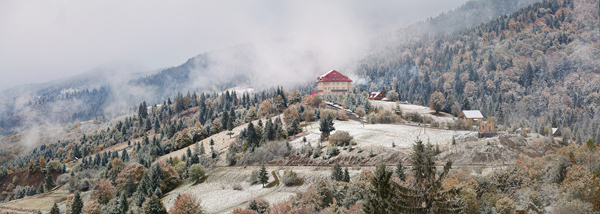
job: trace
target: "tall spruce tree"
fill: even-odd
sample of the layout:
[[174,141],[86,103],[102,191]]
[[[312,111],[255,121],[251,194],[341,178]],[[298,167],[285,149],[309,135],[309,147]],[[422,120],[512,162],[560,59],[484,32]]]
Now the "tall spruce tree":
[[406,181],[406,175],[404,171],[404,166],[403,168],[402,160],[399,160],[396,166],[396,171],[395,171],[399,179],[403,180],[401,181]]
[[205,153],[205,149],[204,144],[202,141],[200,148],[199,154],[202,155],[206,154]]
[[344,179],[344,173],[341,166],[336,162],[332,168],[332,170],[331,179],[337,181],[343,181]]
[[60,214],[60,210],[55,202],[54,204],[50,211],[50,214]]
[[166,209],[163,204],[160,200],[156,195],[152,195],[143,205],[143,210],[145,214],[167,214]]
[[413,152],[411,155],[411,162],[413,165],[413,171],[415,178],[413,186],[409,188],[395,185],[401,193],[402,199],[404,206],[399,207],[405,212],[416,213],[457,213],[461,211],[463,207],[459,203],[459,201],[456,197],[460,189],[453,188],[446,190],[443,189],[442,184],[452,166],[451,162],[447,162],[443,170],[438,174],[435,165],[435,150],[431,144],[423,145],[422,141],[418,140],[413,146]]
[[129,210],[129,206],[126,195],[122,193],[118,201],[118,207],[117,207],[119,214],[125,214]]
[[54,188],[55,186],[54,180],[53,179],[51,175],[49,174],[48,173],[45,179],[44,178],[46,192],[48,192]]
[[83,206],[83,202],[82,200],[79,192],[76,192],[74,198],[73,202],[71,206],[71,214],[81,214],[82,212]]
[[395,203],[398,198],[395,191],[392,187],[393,182],[391,180],[392,172],[386,170],[386,166],[382,163],[376,165],[375,176],[370,179],[370,181],[372,188],[368,190],[369,192],[366,197],[365,201],[363,205],[363,209],[364,213],[373,214],[401,213],[398,205],[401,205]]
[[263,189],[265,187],[265,183],[266,185],[268,181],[268,173],[265,166],[263,165],[262,165],[260,170],[259,173],[259,182],[263,185]]
[[329,116],[321,118],[320,122],[320,126],[319,130],[321,131],[321,140],[323,141],[328,140],[330,133],[335,130],[333,119],[330,114]]
[[343,181],[346,182],[350,182],[350,177],[348,168],[347,166],[344,170],[344,177]]

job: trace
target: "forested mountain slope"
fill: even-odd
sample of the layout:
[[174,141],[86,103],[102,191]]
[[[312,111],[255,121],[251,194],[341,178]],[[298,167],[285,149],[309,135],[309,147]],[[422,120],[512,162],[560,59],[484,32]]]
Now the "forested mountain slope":
[[398,39],[398,41],[405,42],[442,35],[466,28],[472,27],[476,25],[490,21],[504,15],[510,14],[520,9],[538,1],[539,0],[473,0],[467,2],[454,10],[439,15],[439,16],[415,23],[406,28],[398,30],[395,37],[389,39]]
[[444,111],[457,115],[461,109],[480,109],[485,116],[495,116],[498,123],[518,127],[530,127],[537,131],[547,127],[567,128],[563,132],[581,142],[590,137],[600,140],[597,128],[600,121],[599,109],[600,95],[600,66],[597,60],[600,53],[598,26],[598,2],[589,0],[550,0],[533,4],[514,13],[477,26],[441,36],[389,47],[385,50],[370,55],[356,65],[355,72],[369,83],[358,87],[372,91],[381,90],[385,92],[393,88],[399,93],[402,100],[417,101],[427,104],[431,93],[437,91],[443,92],[447,101]]
[[[52,125],[56,123],[62,123],[89,120],[96,117],[106,115],[116,116],[128,113],[127,108],[145,100],[149,103],[161,102],[179,92],[194,91],[219,91],[236,86],[252,87],[257,89],[279,85],[284,85],[288,88],[299,88],[301,92],[309,90],[313,79],[324,71],[332,69],[320,47],[299,48],[295,45],[289,45],[283,39],[272,42],[238,45],[221,50],[203,53],[189,59],[183,64],[162,70],[156,73],[141,77],[137,76],[123,77],[119,72],[97,78],[102,80],[112,77],[111,81],[90,81],[94,75],[85,75],[81,78],[74,77],[70,81],[41,84],[26,91],[5,91],[0,102],[0,134],[7,134],[21,131],[40,124]],[[429,38],[435,35],[444,34],[465,28],[517,10],[521,7],[534,2],[534,0],[480,0],[471,1],[457,9],[428,20],[414,24],[391,35],[383,35],[371,49],[385,48],[391,44],[403,44],[414,39]],[[370,52],[355,54],[360,58]],[[350,61],[343,64],[353,65]]]

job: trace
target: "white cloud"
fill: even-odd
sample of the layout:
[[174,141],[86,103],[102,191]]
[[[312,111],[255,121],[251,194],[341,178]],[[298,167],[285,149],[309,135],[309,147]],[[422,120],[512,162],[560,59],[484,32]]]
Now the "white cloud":
[[[409,0],[347,1],[277,1],[271,0],[227,1],[141,1],[70,1],[62,0],[18,1],[0,1],[0,89],[26,83],[43,82],[84,72],[100,66],[117,62],[124,62],[154,69],[177,65],[189,58],[203,52],[223,49],[234,45],[277,40],[289,41],[287,50],[301,52],[282,56],[281,50],[271,47],[260,53],[260,58],[281,56],[283,62],[288,61],[298,64],[303,62],[296,57],[305,57],[304,53],[308,50],[321,56],[319,64],[326,67],[342,66],[347,60],[366,48],[369,39],[380,33],[397,29],[456,7],[467,0],[429,0],[413,1]],[[280,68],[287,65],[271,65],[260,65],[265,68]]]

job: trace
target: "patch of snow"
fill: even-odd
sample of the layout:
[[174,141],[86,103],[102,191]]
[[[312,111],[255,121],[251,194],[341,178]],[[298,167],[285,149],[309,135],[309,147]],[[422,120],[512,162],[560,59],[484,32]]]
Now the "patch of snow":
[[[446,145],[451,143],[452,137],[455,134],[459,136],[467,135],[471,132],[465,131],[458,131],[426,128],[424,132],[422,127],[398,124],[363,124],[356,121],[342,121],[334,120],[334,126],[337,131],[342,130],[350,133],[354,138],[358,147],[365,148],[374,146],[381,147],[386,147],[399,150],[406,149],[411,149],[413,144],[417,139],[421,139],[425,143],[429,142],[432,144]],[[313,127],[306,126],[308,134],[305,136],[312,146],[317,146],[320,136],[319,126],[318,122],[314,122],[310,125]],[[296,148],[301,148],[303,144],[301,137],[290,142],[290,144]],[[397,147],[392,147],[393,142]],[[477,133],[473,133],[475,137]]]

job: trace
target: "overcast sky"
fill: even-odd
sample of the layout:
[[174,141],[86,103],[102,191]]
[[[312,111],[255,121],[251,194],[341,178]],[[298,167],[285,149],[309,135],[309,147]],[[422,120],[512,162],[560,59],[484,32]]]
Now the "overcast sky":
[[391,31],[455,8],[467,0],[392,0],[286,1],[265,0],[165,1],[146,0],[128,1],[89,0],[83,1],[55,0],[25,1],[18,0],[10,1],[0,0],[0,90],[22,84],[42,82],[71,76],[91,70],[100,66],[123,64],[138,66],[149,70],[178,65],[184,62],[189,58],[204,52],[221,49],[237,45],[276,39],[297,40],[307,40],[301,44],[353,43],[367,40],[378,34]]

